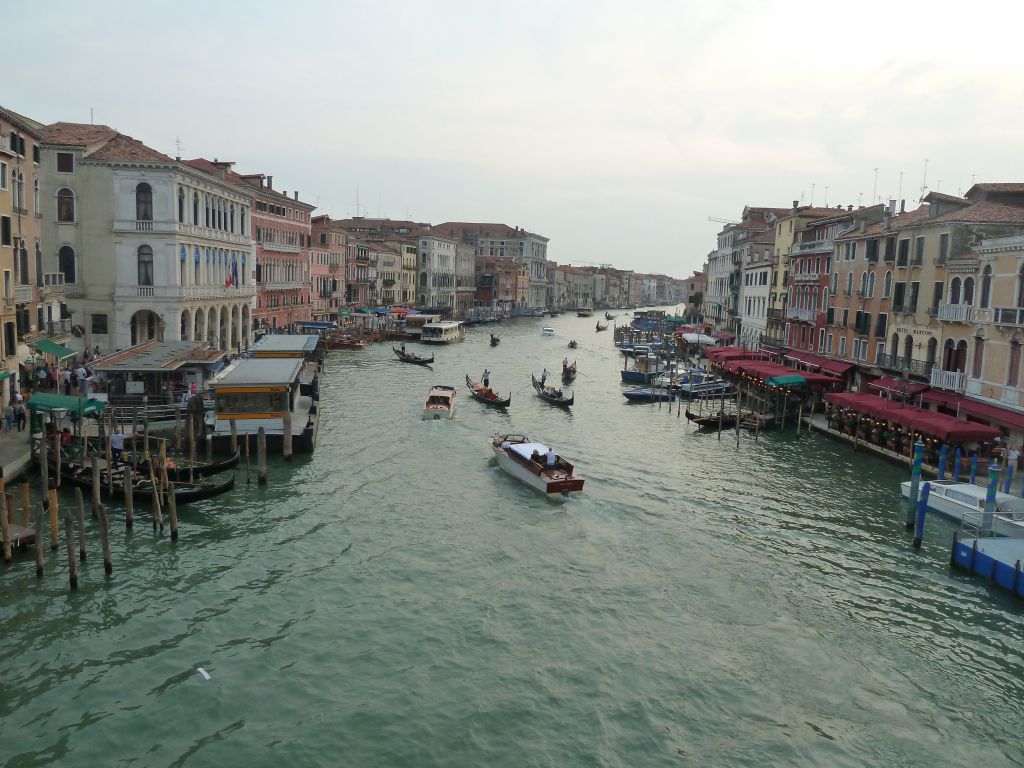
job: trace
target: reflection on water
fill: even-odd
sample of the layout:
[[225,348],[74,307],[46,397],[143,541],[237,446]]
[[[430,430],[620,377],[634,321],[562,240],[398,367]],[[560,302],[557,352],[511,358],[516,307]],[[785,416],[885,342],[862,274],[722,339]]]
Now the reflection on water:
[[[622,360],[589,318],[564,317],[506,322],[499,347],[488,347],[488,328],[477,329],[461,344],[437,348],[432,368],[400,364],[388,345],[330,355],[324,380],[321,439],[314,456],[272,464],[267,488],[246,482],[243,465],[233,494],[181,509],[181,542],[153,536],[141,514],[129,539],[116,526],[113,579],[105,581],[95,545],[77,594],[68,594],[60,553],[47,554],[47,574],[36,582],[30,553],[1,575],[3,693],[6,765],[155,765],[264,764],[392,766],[457,765],[1003,765],[1024,762],[1019,740],[1024,674],[1018,604],[947,567],[952,525],[931,518],[923,552],[911,550],[896,486],[905,473],[815,435],[763,434],[758,438],[698,434],[667,405],[627,406],[617,372]],[[585,494],[569,501],[550,502],[501,472],[489,454],[488,438],[497,431],[525,432],[568,456],[587,480]],[[569,413],[542,403],[532,392],[530,372],[557,371],[571,337],[579,340],[576,404]],[[453,384],[461,389],[453,422],[421,422],[421,403],[432,384]],[[487,366],[495,390],[514,394],[508,413],[473,402],[461,384]],[[546,322],[558,335],[540,336]]]

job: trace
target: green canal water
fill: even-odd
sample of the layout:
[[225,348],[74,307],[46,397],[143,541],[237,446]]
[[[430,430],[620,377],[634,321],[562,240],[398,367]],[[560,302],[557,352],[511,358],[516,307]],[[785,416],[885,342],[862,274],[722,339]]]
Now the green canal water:
[[[104,580],[94,528],[80,590],[68,593],[63,556],[47,553],[47,575],[37,582],[30,551],[0,575],[0,762],[7,766],[582,766],[775,765],[848,766],[1022,765],[1024,670],[1021,605],[947,566],[953,525],[931,518],[922,552],[912,551],[897,490],[905,472],[817,435],[763,434],[759,440],[698,434],[665,406],[630,406],[622,397],[611,333],[594,334],[594,318],[512,320],[500,327],[503,343],[492,350],[482,328],[457,345],[439,348],[433,370],[396,363],[388,346],[330,354],[322,381],[322,423],[316,455],[271,466],[269,487],[247,486],[243,469],[233,494],[181,510],[181,540],[154,536],[139,511],[134,534],[113,536],[114,576]],[[583,496],[566,502],[543,499],[504,474],[491,459],[487,438],[498,430],[526,432],[568,456],[587,479]],[[559,368],[570,336],[579,339],[576,405],[568,414],[533,397],[528,374]],[[421,422],[418,415],[428,387],[437,382],[461,387],[454,422]],[[490,410],[464,396],[463,375],[478,376],[486,364],[497,390],[514,394],[508,415]],[[551,323],[559,335],[542,338],[540,325]]]

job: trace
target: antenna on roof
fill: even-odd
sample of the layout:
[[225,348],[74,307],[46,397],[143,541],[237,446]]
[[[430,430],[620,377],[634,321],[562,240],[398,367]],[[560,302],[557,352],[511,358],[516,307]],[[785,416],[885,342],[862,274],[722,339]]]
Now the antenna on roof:
[[923,198],[927,189],[927,178],[928,158],[924,158],[924,165],[921,188],[920,187],[921,201]]
[[94,114],[93,109],[94,108],[90,107],[90,124],[94,124]]
[[829,200],[828,198],[829,194],[830,186],[826,185],[825,190],[825,208],[829,207]]
[[180,161],[182,145],[180,139],[180,137],[176,137],[175,141],[176,149],[176,158]]
[[902,199],[901,194],[902,196],[902,183],[904,172],[900,170],[899,175],[898,190],[897,199]]
[[879,169],[880,168],[876,167],[872,170],[874,171],[874,176],[873,189],[871,199],[872,206],[876,201],[878,173]]

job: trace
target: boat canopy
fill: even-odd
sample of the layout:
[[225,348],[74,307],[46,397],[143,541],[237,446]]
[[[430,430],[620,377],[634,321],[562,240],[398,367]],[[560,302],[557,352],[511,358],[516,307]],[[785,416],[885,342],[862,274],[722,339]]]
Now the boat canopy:
[[302,321],[297,321],[296,324],[301,327],[310,329],[323,330],[329,329],[337,327],[336,323],[328,321],[308,321],[304,320]]
[[797,375],[782,375],[773,377],[766,380],[766,384],[773,386],[800,386],[807,383],[805,378],[801,375]]
[[542,455],[546,454],[548,449],[545,445],[537,443],[515,443],[510,445],[510,449],[526,460],[530,460],[532,455],[535,450]]
[[45,412],[66,411],[71,415],[77,414],[80,408],[84,416],[94,415],[102,412],[106,406],[105,401],[89,398],[83,398],[47,393],[36,393],[27,401],[30,412],[40,411]]

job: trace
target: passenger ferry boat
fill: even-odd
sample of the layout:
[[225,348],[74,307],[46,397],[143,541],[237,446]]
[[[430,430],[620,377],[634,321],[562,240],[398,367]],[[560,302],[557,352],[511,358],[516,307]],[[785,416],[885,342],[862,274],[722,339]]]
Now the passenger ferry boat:
[[549,496],[557,495],[567,497],[572,493],[583,491],[584,479],[575,474],[573,465],[561,456],[556,456],[555,464],[551,466],[546,465],[547,446],[532,441],[525,435],[504,434],[494,436],[491,441],[491,446],[500,467],[506,472],[530,487]]
[[214,409],[207,413],[207,423],[212,426],[214,443],[219,450],[228,448],[231,433],[230,422],[235,421],[238,436],[243,440],[248,433],[255,437],[260,427],[264,429],[268,447],[281,448],[283,441],[286,413],[290,415],[293,451],[298,452],[312,452],[315,447],[318,423],[317,414],[318,397],[310,382],[303,383],[309,372],[306,361],[295,357],[263,358],[241,358],[224,369],[209,385],[214,393]]
[[462,327],[460,323],[456,321],[440,321],[423,324],[420,339],[421,343],[442,344],[450,343],[462,339]]
[[444,385],[435,385],[430,389],[424,406],[422,420],[431,420],[450,419],[454,416],[456,392],[455,387]]
[[[990,531],[998,536],[1024,538],[1024,499],[997,491],[995,513],[988,517],[984,512],[987,489],[983,486],[949,480],[931,480],[928,502],[928,508],[974,529]],[[901,485],[901,495],[909,500],[911,482],[905,480]],[[917,495],[920,500],[920,487]]]
[[589,317],[593,316],[593,308],[584,307],[577,310],[577,317]]
[[441,315],[431,314],[411,314],[405,316],[398,330],[391,333],[389,337],[400,340],[404,339],[416,341],[420,340],[423,328],[426,324],[439,322],[441,319]]

